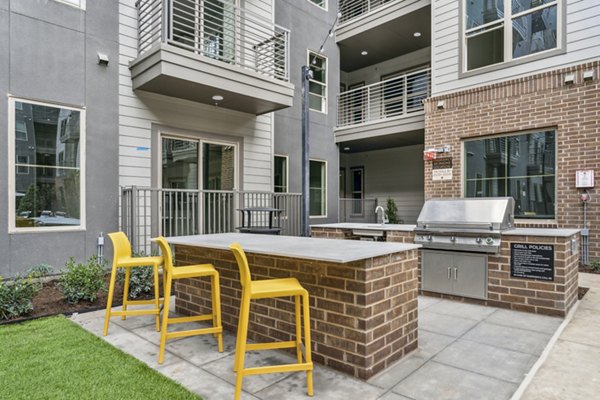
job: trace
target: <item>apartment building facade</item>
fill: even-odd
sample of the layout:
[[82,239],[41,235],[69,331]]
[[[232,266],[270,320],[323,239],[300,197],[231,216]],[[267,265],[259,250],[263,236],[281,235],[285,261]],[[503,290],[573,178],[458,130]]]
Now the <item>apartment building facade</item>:
[[72,256],[81,261],[96,253],[97,238],[101,233],[118,229],[118,125],[116,100],[118,60],[117,5],[113,3],[78,0],[1,0],[0,5],[0,104],[0,143],[0,193],[1,224],[0,245],[0,275],[7,277],[22,273],[35,264],[48,263],[59,269]]

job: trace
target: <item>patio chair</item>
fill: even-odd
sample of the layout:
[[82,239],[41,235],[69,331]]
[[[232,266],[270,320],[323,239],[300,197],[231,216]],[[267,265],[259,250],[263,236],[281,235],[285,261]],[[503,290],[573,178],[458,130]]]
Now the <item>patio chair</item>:
[[[229,245],[234,254],[238,264],[242,289],[242,297],[240,307],[240,315],[238,323],[234,369],[237,373],[234,400],[240,400],[243,376],[262,374],[286,372],[307,371],[307,392],[308,396],[313,396],[313,364],[311,356],[310,322],[309,313],[309,296],[307,290],[302,287],[296,278],[287,278],[252,281],[247,258],[243,249],[239,243]],[[277,298],[280,297],[295,297],[296,341],[291,341],[248,344],[247,341],[250,307],[250,301],[254,299]],[[283,348],[296,348],[297,363],[280,365],[244,368],[245,351],[273,349],[281,349]],[[305,353],[303,362],[302,341],[301,308],[301,300],[303,309],[304,325]]]
[[[108,234],[113,244],[114,249],[112,270],[111,275],[107,302],[103,335],[108,335],[109,321],[112,316],[121,316],[122,320],[125,320],[127,316],[152,315],[156,315],[156,330],[159,331],[160,327],[160,310],[159,283],[159,277],[158,268],[163,262],[163,257],[158,256],[144,257],[132,257],[132,252],[130,243],[126,235],[122,232],[116,232]],[[131,268],[143,266],[152,266],[154,274],[154,299],[150,300],[128,300]],[[112,311],[112,305],[115,285],[118,268],[125,268],[125,274],[122,311]],[[133,310],[127,310],[128,305],[154,305],[153,309]]]
[[[164,353],[167,340],[177,338],[207,334],[214,334],[217,339],[219,352],[223,352],[221,313],[219,273],[212,264],[204,264],[174,267],[172,253],[169,245],[164,237],[159,237],[151,240],[158,243],[164,258],[164,272],[166,275],[166,281],[164,291],[164,304],[160,343],[158,363],[162,365],[164,358]],[[200,278],[202,277],[210,277],[212,288],[212,313],[203,315],[190,316],[173,318],[169,316],[169,306],[173,280],[179,279]],[[212,327],[172,332],[168,332],[168,324],[174,324],[192,322],[206,321],[212,320]]]

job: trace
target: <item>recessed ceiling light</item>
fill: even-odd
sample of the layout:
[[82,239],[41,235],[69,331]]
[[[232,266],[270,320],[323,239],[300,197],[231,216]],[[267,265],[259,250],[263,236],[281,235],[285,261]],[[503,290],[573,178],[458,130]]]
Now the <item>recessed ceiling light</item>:
[[212,95],[212,100],[215,101],[221,101],[225,98],[223,96],[219,95],[214,95],[213,97]]
[[343,150],[345,151],[349,151],[350,149],[350,147],[344,147]]
[[361,50],[361,55],[365,56],[368,55],[368,51],[364,50],[362,52]]
[[413,35],[415,37],[421,37],[422,33],[421,35],[421,32],[414,32]]

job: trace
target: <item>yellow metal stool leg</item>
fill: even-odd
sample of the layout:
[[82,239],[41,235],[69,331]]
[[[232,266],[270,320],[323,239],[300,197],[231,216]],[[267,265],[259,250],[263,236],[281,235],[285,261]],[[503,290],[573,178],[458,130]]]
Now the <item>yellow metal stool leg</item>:
[[[123,299],[122,310],[125,311],[127,310],[127,304],[129,292],[130,277],[131,273],[131,268],[125,268],[125,275],[124,286]],[[120,319],[125,320],[126,319],[126,315],[122,315]]]
[[217,274],[213,276],[213,285],[212,290],[214,299],[213,304],[213,308],[214,322],[213,326],[216,327],[221,328],[221,332],[217,333],[218,349],[219,352],[223,352],[223,338],[221,316],[220,293],[220,284],[219,275]]
[[240,400],[242,386],[244,374],[244,364],[249,319],[250,303],[250,296],[244,296],[243,294],[242,299],[241,310],[239,323],[241,327],[238,329],[239,333],[236,345],[237,349],[235,358],[236,358],[235,364],[237,365],[236,387],[235,388],[234,400]]
[[295,300],[295,311],[296,333],[296,341],[297,359],[298,363],[302,363],[302,337],[301,314],[301,297],[297,295],[294,296]]
[[162,364],[164,360],[164,354],[167,337],[168,321],[169,315],[171,288],[172,283],[170,275],[164,287],[164,304],[162,325],[160,341],[159,354],[158,363]]
[[154,268],[154,291],[155,297],[154,302],[155,308],[157,311],[155,321],[156,319],[156,331],[160,331],[160,303],[159,286],[158,265],[154,265],[153,270]]
[[236,347],[234,361],[234,372],[237,372],[239,369],[238,360],[238,356],[240,352],[240,345],[241,341],[240,340],[242,329],[242,321],[244,309],[243,305],[244,300],[244,296],[242,293],[242,297],[240,303],[240,310],[238,320],[238,324],[236,340]]
[[107,301],[107,305],[106,309],[104,327],[103,332],[103,336],[107,336],[109,326],[109,322],[111,315],[111,311],[114,293],[115,281],[116,280],[117,268],[115,264],[113,264],[110,281],[109,285],[109,289]]
[[[308,292],[302,295],[303,299],[304,317],[305,349],[305,353],[306,363],[312,363],[311,346],[310,314],[309,307],[309,299]],[[307,371],[307,393],[309,396],[313,396],[313,373],[312,369]]]

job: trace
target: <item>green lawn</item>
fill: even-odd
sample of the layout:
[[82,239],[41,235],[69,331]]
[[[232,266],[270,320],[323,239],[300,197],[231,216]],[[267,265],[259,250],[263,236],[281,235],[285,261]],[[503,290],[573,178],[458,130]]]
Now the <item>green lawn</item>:
[[111,399],[182,399],[199,400],[199,397],[133,358],[84,330],[64,317],[52,317],[19,324],[0,326],[0,399]]

